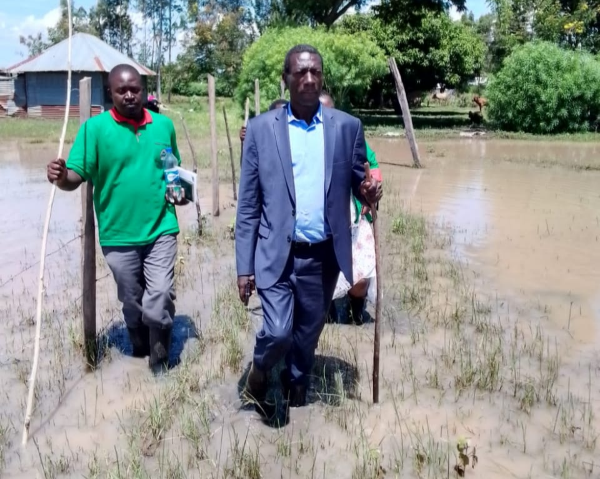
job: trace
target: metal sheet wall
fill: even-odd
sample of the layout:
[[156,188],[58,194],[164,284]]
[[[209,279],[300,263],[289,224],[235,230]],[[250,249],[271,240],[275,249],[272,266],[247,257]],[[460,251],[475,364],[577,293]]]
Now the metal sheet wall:
[[[52,106],[64,106],[66,102],[66,95],[67,73],[55,72],[43,72],[39,73],[25,73],[25,79],[26,101],[29,108],[43,105]],[[92,78],[92,93],[91,97],[93,105],[104,105],[103,78],[103,74],[99,73],[89,73],[73,72],[72,76],[71,105],[79,105],[79,82],[83,77],[88,76]]]

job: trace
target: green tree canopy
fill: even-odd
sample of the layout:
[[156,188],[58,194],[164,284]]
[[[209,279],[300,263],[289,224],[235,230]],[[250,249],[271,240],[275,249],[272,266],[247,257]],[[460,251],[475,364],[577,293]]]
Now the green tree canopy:
[[504,130],[546,134],[587,131],[591,128],[596,128],[600,113],[600,64],[591,54],[562,49],[556,45],[545,42],[532,42],[516,49],[504,62],[504,66],[490,82],[486,90],[486,95],[489,101],[489,117],[491,121]]
[[365,14],[349,16],[341,23],[339,31],[354,34],[361,32],[370,33],[371,37],[384,51],[387,55],[395,57],[402,74],[405,85],[409,90],[427,90],[439,83],[449,86],[456,86],[478,74],[483,66],[485,58],[485,44],[473,27],[467,24],[453,21],[445,11],[438,11],[416,8],[412,12],[400,16],[392,21],[383,19],[379,15]]
[[308,27],[269,30],[256,41],[246,52],[243,59],[243,66],[236,92],[236,98],[240,105],[244,104],[246,97],[253,97],[255,79],[260,79],[261,95],[261,111],[265,110],[271,102],[280,97],[280,83],[285,55],[289,49],[298,44],[309,44],[317,48],[323,57],[324,79],[324,86],[333,96],[337,104],[343,105],[349,92],[358,93],[367,90],[373,78],[384,75],[387,70],[386,61],[383,51],[364,34],[349,35],[339,32],[335,33],[320,29],[312,29]]

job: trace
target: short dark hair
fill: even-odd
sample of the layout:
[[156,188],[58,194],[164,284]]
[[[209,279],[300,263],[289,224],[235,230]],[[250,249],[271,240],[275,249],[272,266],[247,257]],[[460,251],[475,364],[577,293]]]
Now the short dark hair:
[[114,78],[122,73],[122,72],[127,71],[140,78],[141,81],[141,75],[137,69],[131,65],[127,64],[119,64],[112,69],[109,73],[108,79],[109,85]]
[[300,44],[291,48],[286,54],[284,62],[283,73],[288,75],[290,72],[291,66],[290,64],[291,56],[295,54],[306,53],[314,54],[318,56],[323,66],[323,60],[321,55],[318,50],[314,47],[310,45],[306,44]]
[[271,103],[271,104],[269,107],[269,111],[272,110],[282,107],[287,106],[288,102],[287,100],[283,99],[278,99]]

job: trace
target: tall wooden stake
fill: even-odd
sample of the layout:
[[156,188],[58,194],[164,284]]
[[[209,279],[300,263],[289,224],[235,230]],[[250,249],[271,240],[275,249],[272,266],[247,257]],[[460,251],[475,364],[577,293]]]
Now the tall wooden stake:
[[[84,342],[87,366],[92,369],[96,367],[97,361],[96,326],[96,251],[95,222],[93,202],[93,184],[88,181],[83,186],[81,195],[82,205],[82,299],[83,324]],[[79,81],[79,96],[80,122],[82,126],[91,116],[91,78],[87,77]]]
[[[196,152],[190,137],[188,129],[182,114],[180,112],[180,116],[185,135],[190,148],[193,164],[193,172],[196,173],[198,172],[198,166]],[[202,216],[200,202],[200,197],[199,192],[197,192],[195,204],[196,209],[197,213],[198,229],[198,234],[200,237],[203,233]]]
[[285,95],[285,87],[286,87],[285,83],[283,79],[281,79],[280,82],[280,98],[283,99],[284,99]]
[[244,128],[245,127],[247,127],[247,125],[249,118],[249,106],[250,102],[249,98],[246,98],[245,107]]
[[401,76],[396,63],[395,58],[391,57],[388,60],[388,64],[395,81],[397,96],[401,108],[407,139],[408,139],[413,159],[414,166],[417,168],[421,168],[420,158],[413,127],[412,120],[409,108],[407,97],[401,77]]
[[[381,300],[382,290],[380,244],[379,227],[378,222],[376,205],[370,205],[371,213],[373,221],[373,229],[375,245],[376,279],[376,306],[374,330],[374,344],[373,367],[373,401],[376,405],[379,401],[379,376],[380,366],[379,362],[380,354],[380,335],[381,313]],[[365,177],[368,182],[371,178],[369,163],[365,163]]]
[[259,80],[255,78],[255,116],[258,116],[260,113],[260,91]]
[[232,181],[233,193],[234,201],[237,201],[236,180],[233,152],[232,144],[230,134],[225,106],[223,104],[223,113],[225,124],[228,143],[230,156],[232,175]]
[[216,118],[216,105],[215,80],[212,75],[208,75],[208,84],[209,104],[210,122],[211,144],[212,174],[212,192],[213,216],[216,217],[220,215],[219,196],[218,156],[217,143]]
[[[248,97],[247,96],[245,103],[245,110],[244,125],[243,123],[244,128],[246,128],[248,123],[249,117],[249,113],[250,101]],[[241,169],[243,154],[243,140],[241,144],[240,157],[240,167]]]

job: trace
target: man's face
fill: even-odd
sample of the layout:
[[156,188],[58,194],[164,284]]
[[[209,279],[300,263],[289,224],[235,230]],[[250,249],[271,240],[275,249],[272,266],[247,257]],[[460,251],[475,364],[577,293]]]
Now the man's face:
[[113,102],[117,111],[122,115],[128,118],[138,119],[141,115],[142,109],[142,88],[140,76],[130,71],[124,70],[110,79],[110,89]]
[[290,71],[285,80],[290,93],[290,100],[293,105],[308,107],[316,107],[319,102],[319,98],[322,88],[323,76],[321,58],[316,54],[305,52],[297,54],[293,54],[290,58]]

